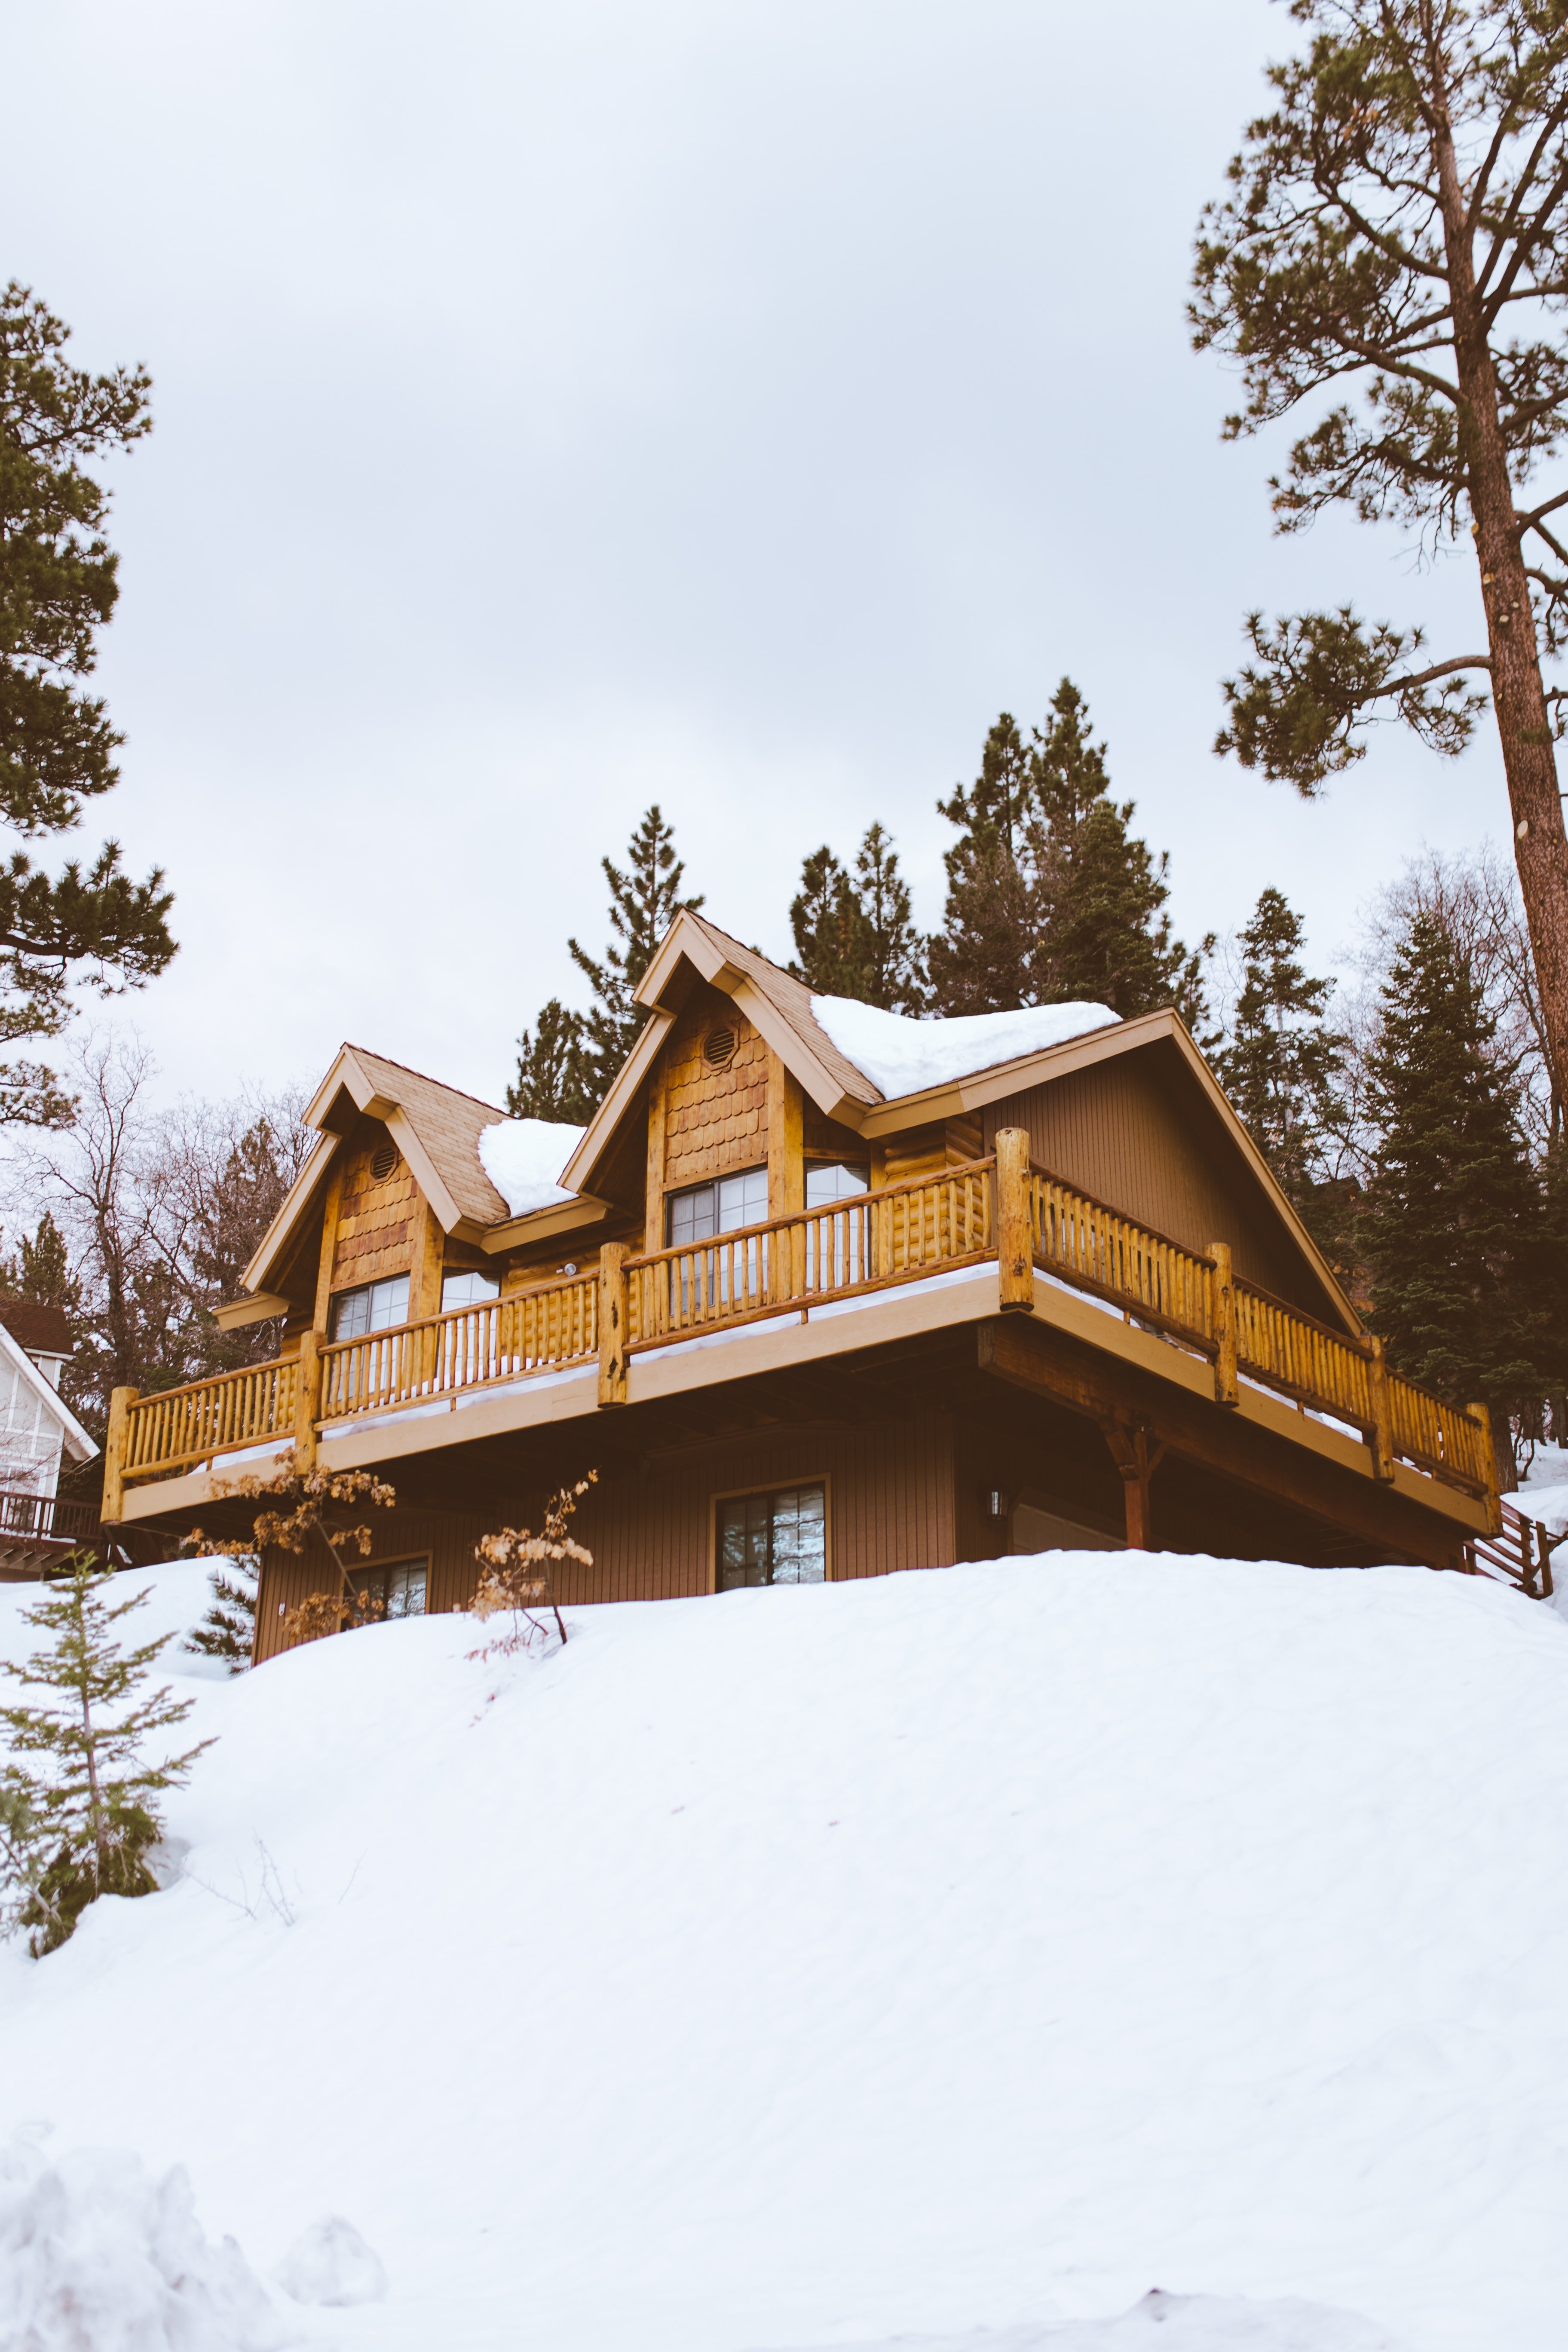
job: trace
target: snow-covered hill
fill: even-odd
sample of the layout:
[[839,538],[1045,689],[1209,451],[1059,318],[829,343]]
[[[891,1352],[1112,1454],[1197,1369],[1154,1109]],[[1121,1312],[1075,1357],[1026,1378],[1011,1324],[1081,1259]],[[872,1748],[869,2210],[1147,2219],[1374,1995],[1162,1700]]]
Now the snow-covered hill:
[[[485,1666],[468,1620],[410,1621],[312,1646],[233,1683],[193,1679],[199,1729],[220,1737],[170,1812],[190,1875],[160,1896],[95,1906],[70,1946],[41,1963],[0,1953],[0,2131],[47,2117],[61,2147],[106,2143],[189,2168],[203,2225],[235,2234],[263,2275],[306,2226],[336,2212],[355,2222],[391,2275],[385,2302],[293,2315],[315,2341],[403,2352],[721,2352],[926,2337],[995,2352],[1129,2344],[1558,2352],[1568,2303],[1568,1626],[1495,1585],[1409,1570],[1340,1575],[1169,1557],[1060,1555],[861,1583],[576,1612],[564,1653]],[[196,1613],[202,1572],[176,1568],[159,1580],[163,1622]],[[1153,2288],[1218,2302],[1152,2306],[1107,2332],[1066,2324],[1121,2313]],[[1279,2297],[1361,2315],[1360,2322],[1255,2309]],[[17,1591],[0,1592],[0,1648],[16,1654]]]

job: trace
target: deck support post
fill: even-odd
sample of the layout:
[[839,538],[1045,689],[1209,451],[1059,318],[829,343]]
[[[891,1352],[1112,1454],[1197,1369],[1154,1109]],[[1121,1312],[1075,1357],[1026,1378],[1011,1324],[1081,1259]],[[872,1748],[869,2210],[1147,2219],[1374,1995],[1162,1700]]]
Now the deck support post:
[[1374,1336],[1368,1339],[1367,1379],[1372,1430],[1369,1441],[1374,1478],[1386,1484],[1394,1479],[1394,1454],[1387,1371],[1383,1339]]
[[1466,1408],[1467,1414],[1478,1428],[1480,1442],[1479,1452],[1486,1486],[1485,1501],[1488,1513],[1488,1533],[1495,1537],[1502,1532],[1503,1524],[1495,1442],[1489,1409],[1484,1402],[1472,1402]]
[[293,1452],[296,1470],[302,1474],[315,1468],[318,1450],[317,1421],[321,1413],[322,1370],[321,1357],[321,1334],[310,1328],[301,1334],[298,1363]]
[[1220,1406],[1234,1407],[1238,1403],[1237,1358],[1238,1354],[1235,1293],[1231,1247],[1224,1242],[1213,1242],[1208,1252],[1214,1263],[1213,1293],[1213,1333],[1216,1349],[1215,1360],[1215,1399]]
[[1029,1195],[1030,1139],[1026,1130],[1016,1128],[1000,1129],[995,1136],[996,1236],[998,1258],[998,1301],[1001,1310],[1032,1312],[1035,1302],[1035,1278],[1032,1222]]
[[597,1401],[600,1407],[624,1404],[627,1400],[627,1349],[628,1299],[625,1261],[628,1252],[625,1244],[606,1243],[601,1249],[599,1270],[598,1317],[598,1380]]
[[1151,1451],[1150,1432],[1144,1424],[1131,1425],[1114,1419],[1101,1421],[1101,1429],[1123,1481],[1127,1548],[1133,1549],[1152,1549],[1152,1517],[1151,1481],[1166,1450],[1163,1442]]
[[100,1517],[104,1524],[120,1524],[123,1515],[124,1482],[131,1408],[139,1401],[140,1391],[135,1387],[121,1386],[112,1390],[104,1451],[105,1469]]

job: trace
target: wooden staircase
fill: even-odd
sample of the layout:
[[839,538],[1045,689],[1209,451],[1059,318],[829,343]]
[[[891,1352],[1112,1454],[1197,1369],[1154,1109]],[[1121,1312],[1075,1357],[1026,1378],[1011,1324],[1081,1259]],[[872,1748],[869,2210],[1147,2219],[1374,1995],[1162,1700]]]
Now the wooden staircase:
[[1545,1525],[1527,1517],[1506,1500],[1500,1502],[1501,1528],[1496,1536],[1479,1537],[1465,1547],[1470,1570],[1510,1583],[1531,1598],[1551,1600],[1554,1591],[1551,1555],[1555,1545],[1568,1538],[1554,1538]]

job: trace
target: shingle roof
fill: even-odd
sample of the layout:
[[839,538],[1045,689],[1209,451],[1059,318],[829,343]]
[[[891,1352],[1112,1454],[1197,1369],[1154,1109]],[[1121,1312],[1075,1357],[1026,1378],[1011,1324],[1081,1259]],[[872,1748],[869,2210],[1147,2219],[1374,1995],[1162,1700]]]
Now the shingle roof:
[[484,1171],[479,1153],[479,1139],[484,1129],[507,1118],[502,1110],[364,1049],[353,1045],[346,1047],[379,1093],[400,1107],[462,1215],[487,1225],[506,1220],[512,1213]]
[[64,1308],[32,1301],[0,1298],[0,1322],[28,1355],[70,1356],[75,1347],[68,1317]]
[[811,1010],[812,991],[804,983],[698,913],[689,915],[721,949],[727,961],[740,971],[762,992],[820,1064],[837,1080],[845,1096],[871,1107],[886,1099],[872,1081],[843,1055],[816,1019]]

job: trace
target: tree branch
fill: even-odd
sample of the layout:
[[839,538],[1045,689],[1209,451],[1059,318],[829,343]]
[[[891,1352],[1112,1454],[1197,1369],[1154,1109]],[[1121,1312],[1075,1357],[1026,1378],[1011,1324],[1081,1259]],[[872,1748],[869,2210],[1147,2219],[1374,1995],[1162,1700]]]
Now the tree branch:
[[1382,685],[1363,690],[1362,699],[1368,700],[1420,688],[1440,677],[1479,668],[1490,672],[1492,665],[1489,656],[1473,656],[1451,660],[1433,666],[1418,673],[1399,676]]

